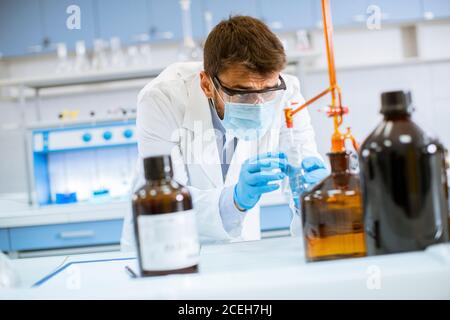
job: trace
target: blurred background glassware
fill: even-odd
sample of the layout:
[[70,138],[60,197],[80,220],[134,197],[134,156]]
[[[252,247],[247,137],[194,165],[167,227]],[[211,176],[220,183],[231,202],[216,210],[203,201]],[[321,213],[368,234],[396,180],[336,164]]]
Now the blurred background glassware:
[[67,47],[65,43],[59,43],[57,44],[56,45],[56,51],[58,59],[58,63],[56,69],[56,73],[61,74],[67,73],[71,71],[72,70],[72,66],[69,60]]
[[86,46],[84,41],[77,41],[76,44],[76,52],[75,63],[73,69],[74,72],[80,73],[85,72],[90,70],[90,65],[89,60],[87,56]]
[[191,0],[180,0],[180,4],[182,15],[183,42],[183,43],[178,53],[178,61],[201,61],[203,58],[203,51],[201,47],[196,44],[193,37],[192,27],[191,4]]
[[94,47],[91,65],[93,70],[102,70],[107,69],[109,65],[107,53],[107,43],[102,39],[97,39],[95,40],[94,41]]
[[107,116],[109,117],[118,118],[122,117],[127,119],[136,117],[136,109],[135,107],[131,108],[127,107],[123,107],[119,106],[120,107],[109,108],[107,111]]
[[301,201],[302,209],[302,220],[306,259],[310,261],[318,261],[344,258],[361,257],[366,256],[366,247],[364,235],[362,202],[359,176],[349,171],[349,152],[335,152],[328,154],[331,165],[332,174],[318,184],[309,191],[303,194]]
[[110,40],[110,46],[111,52],[110,50],[111,58],[110,56],[111,67],[116,68],[121,68],[126,67],[126,57],[122,48],[122,46],[120,38],[116,37],[112,37]]
[[299,200],[302,193],[308,190],[309,186],[305,181],[303,177],[305,172],[302,167],[302,162],[304,158],[304,154],[303,145],[294,143],[292,130],[290,132],[290,136],[288,145],[288,149],[283,151],[286,153],[290,166],[288,170],[295,170],[295,172],[288,172],[287,176],[283,182],[283,190],[286,196],[293,199],[296,206],[299,206]]
[[127,52],[127,61],[126,65],[130,67],[135,67],[140,66],[142,61],[138,46],[133,45],[133,46],[128,47]]
[[311,50],[311,45],[308,33],[307,31],[302,29],[303,30],[298,30],[296,33],[296,47],[297,51],[302,52],[308,51]]
[[139,49],[140,56],[142,64],[143,65],[151,66],[152,64],[152,51],[150,43],[146,42],[144,42],[140,44]]
[[12,264],[9,258],[1,252],[0,253],[0,289],[4,289],[17,287],[19,283],[19,279],[17,274],[13,268]]
[[143,33],[133,36],[133,40],[136,44],[138,48],[139,60],[139,64],[143,66],[148,66],[152,65],[152,50],[150,42],[150,37],[149,33]]
[[205,11],[204,14],[205,25],[206,29],[207,35],[211,32],[214,26],[213,21],[213,15],[211,11]]

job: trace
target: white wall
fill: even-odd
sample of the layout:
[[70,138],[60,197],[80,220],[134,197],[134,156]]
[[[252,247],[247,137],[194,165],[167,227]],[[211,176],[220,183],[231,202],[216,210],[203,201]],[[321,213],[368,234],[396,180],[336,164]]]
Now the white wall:
[[[361,142],[373,129],[381,119],[379,112],[380,106],[380,92],[398,89],[408,89],[412,91],[416,109],[414,120],[430,133],[435,133],[449,148],[450,144],[450,127],[448,123],[450,116],[450,61],[440,63],[431,63],[419,64],[345,70],[338,71],[338,79],[343,91],[344,104],[350,107],[350,112],[344,123],[350,125],[355,136]],[[321,113],[316,112],[313,107],[310,112],[313,119],[320,151],[325,154],[330,148],[330,137],[332,130],[331,120],[327,118]],[[309,97],[326,87],[327,76],[326,72],[315,72],[308,75],[308,89],[305,95]],[[314,104],[318,107],[325,106],[327,101],[322,104]]]

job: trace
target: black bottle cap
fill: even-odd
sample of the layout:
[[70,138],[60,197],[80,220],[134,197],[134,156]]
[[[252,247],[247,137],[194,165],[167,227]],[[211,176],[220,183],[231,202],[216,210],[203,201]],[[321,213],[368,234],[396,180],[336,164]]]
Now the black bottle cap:
[[163,155],[150,157],[144,159],[144,171],[146,180],[159,180],[163,179],[172,178],[173,174],[172,163],[170,155]]
[[382,107],[381,108],[381,113],[385,115],[388,114],[411,114],[413,111],[411,92],[409,91],[392,91],[390,92],[386,92],[382,93],[381,98]]

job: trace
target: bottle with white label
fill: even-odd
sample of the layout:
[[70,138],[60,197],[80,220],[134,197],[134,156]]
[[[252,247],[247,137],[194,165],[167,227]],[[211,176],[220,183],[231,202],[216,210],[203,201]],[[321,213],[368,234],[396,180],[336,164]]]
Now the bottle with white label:
[[133,213],[135,233],[141,276],[155,276],[179,273],[193,273],[198,271],[199,255],[199,242],[196,224],[196,219],[191,196],[188,189],[174,181],[171,156],[163,155],[144,159],[144,168],[146,184],[135,192],[133,196]]

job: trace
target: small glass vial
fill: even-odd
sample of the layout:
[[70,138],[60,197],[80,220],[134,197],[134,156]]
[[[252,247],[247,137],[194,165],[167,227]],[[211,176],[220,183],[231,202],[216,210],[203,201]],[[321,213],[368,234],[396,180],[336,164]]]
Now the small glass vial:
[[144,158],[144,168],[146,184],[133,194],[133,213],[135,234],[138,253],[141,276],[155,276],[179,273],[193,273],[198,271],[199,255],[199,242],[196,224],[196,219],[189,190],[173,180],[173,171],[170,155]]

